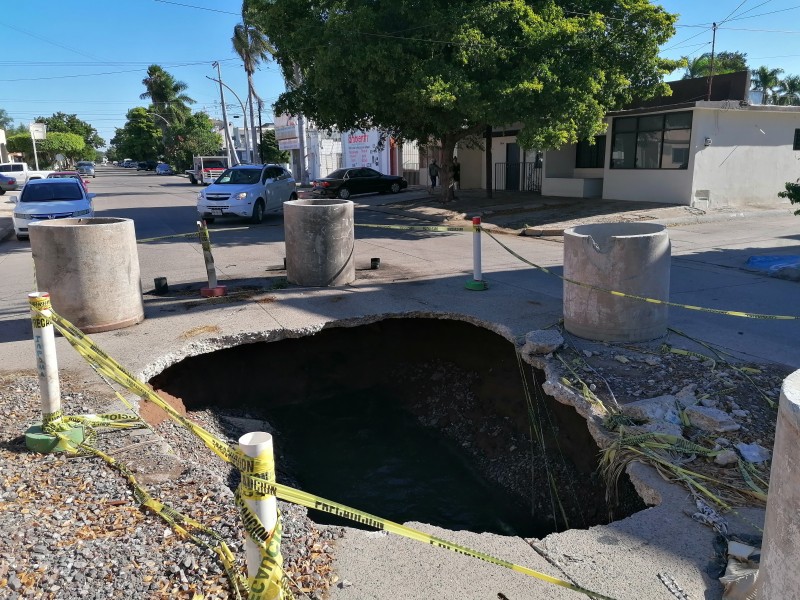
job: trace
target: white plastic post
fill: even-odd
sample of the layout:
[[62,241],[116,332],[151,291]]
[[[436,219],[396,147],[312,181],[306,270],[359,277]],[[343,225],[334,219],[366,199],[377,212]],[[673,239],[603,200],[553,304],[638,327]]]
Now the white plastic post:
[[473,217],[472,222],[476,228],[473,233],[473,281],[482,281],[481,252],[481,242],[480,233],[481,217]]
[[482,279],[481,254],[481,217],[473,217],[472,222],[474,230],[473,235],[473,276],[472,280],[467,281],[465,286],[467,290],[478,291],[487,290],[487,285]]
[[[249,457],[254,458],[265,456],[269,457],[270,463],[266,470],[274,476],[273,442],[271,434],[264,432],[251,432],[239,437],[239,447],[242,452]],[[277,523],[277,500],[275,496],[267,496],[262,499],[253,500],[249,499],[244,500],[245,504],[249,507],[268,531],[273,531]],[[247,569],[249,577],[255,577],[261,562],[261,555],[258,547],[247,535],[245,544]]]
[[54,327],[51,320],[37,311],[51,311],[50,295],[46,292],[34,292],[27,295],[31,309],[31,316],[37,369],[40,388],[43,420],[48,415],[59,413],[61,409],[60,384],[59,380],[54,331]]

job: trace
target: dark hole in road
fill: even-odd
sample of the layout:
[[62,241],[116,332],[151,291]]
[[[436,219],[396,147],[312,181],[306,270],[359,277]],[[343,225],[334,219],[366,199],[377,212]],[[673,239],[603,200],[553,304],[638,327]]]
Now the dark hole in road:
[[[627,516],[645,507],[625,475],[619,481],[618,505],[607,504],[604,483],[597,471],[598,449],[582,416],[542,392],[543,373],[522,362],[520,367],[513,343],[484,328],[456,320],[395,318],[355,327],[331,327],[309,337],[243,345],[182,360],[150,380],[154,387],[182,399],[188,411],[212,409],[223,415],[267,420],[274,429],[278,481],[396,522],[419,521],[450,529],[537,537],[568,528],[584,528]],[[309,515],[319,523],[355,524],[312,510]],[[543,443],[532,432],[541,430]],[[529,406],[522,373],[529,389]]]

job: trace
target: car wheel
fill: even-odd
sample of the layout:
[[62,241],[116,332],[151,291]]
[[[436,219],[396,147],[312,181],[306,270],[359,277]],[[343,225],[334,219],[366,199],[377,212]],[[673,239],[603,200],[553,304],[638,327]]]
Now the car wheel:
[[293,192],[294,193],[291,193],[289,200],[291,201],[299,199],[298,198],[297,194]]
[[396,182],[391,184],[390,189],[391,193],[395,194],[399,192],[401,188],[400,184]]
[[192,185],[196,185],[198,183],[197,180],[194,175],[189,175],[190,182]]
[[216,219],[212,217],[211,218],[207,218],[201,219],[207,224],[213,224],[215,220]]
[[28,239],[28,235],[16,234],[16,239],[19,241],[24,241]]
[[338,197],[345,200],[349,198],[350,196],[350,191],[349,189],[345,187],[341,187],[338,191]]
[[0,195],[4,195],[6,192],[7,191],[1,188],[0,189]]
[[252,215],[251,219],[251,223],[256,224],[262,223],[264,215],[264,206],[262,200],[258,199],[254,206]]

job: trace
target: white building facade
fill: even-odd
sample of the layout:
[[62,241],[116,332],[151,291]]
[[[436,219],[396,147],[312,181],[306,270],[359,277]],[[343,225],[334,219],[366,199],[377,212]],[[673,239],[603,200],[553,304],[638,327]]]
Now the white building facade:
[[597,137],[593,146],[585,142],[544,153],[542,195],[644,201],[711,208],[731,206],[764,206],[780,204],[777,193],[783,189],[786,181],[795,181],[800,175],[800,107],[752,105],[733,101],[703,101],[665,107],[621,111],[608,114],[606,135]]

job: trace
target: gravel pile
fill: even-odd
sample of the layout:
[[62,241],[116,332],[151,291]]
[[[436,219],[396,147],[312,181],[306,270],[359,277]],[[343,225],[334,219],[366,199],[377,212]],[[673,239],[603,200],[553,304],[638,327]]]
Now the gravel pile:
[[[0,424],[0,598],[104,599],[113,598],[190,598],[202,593],[207,600],[234,597],[220,563],[211,550],[179,536],[161,519],[138,507],[127,481],[103,461],[92,457],[75,458],[61,454],[39,455],[26,450],[23,432],[39,418],[39,383],[33,372],[0,374],[0,408],[4,416]],[[244,573],[244,535],[233,498],[236,477],[227,465],[181,428],[166,420],[152,430],[100,433],[96,445],[133,469],[138,480],[153,496],[185,515],[193,518],[220,534],[237,558],[239,571]],[[296,597],[320,598],[338,580],[332,570],[333,544],[342,534],[341,528],[317,526],[307,518],[306,509],[278,501],[284,524],[282,547],[285,571],[295,583]],[[63,409],[68,415],[107,412],[111,395],[84,391],[87,386],[62,374]],[[191,413],[191,417],[226,440],[229,434],[210,413]]]

